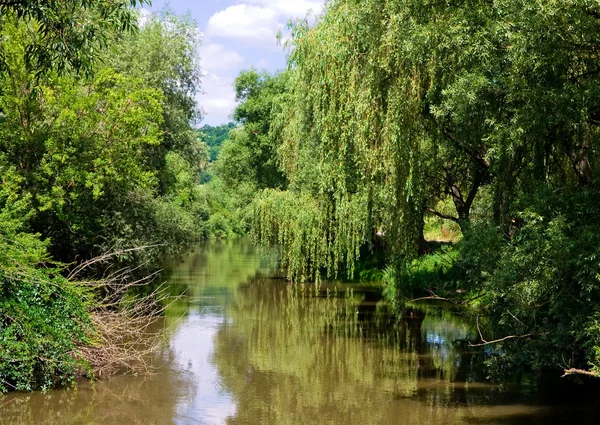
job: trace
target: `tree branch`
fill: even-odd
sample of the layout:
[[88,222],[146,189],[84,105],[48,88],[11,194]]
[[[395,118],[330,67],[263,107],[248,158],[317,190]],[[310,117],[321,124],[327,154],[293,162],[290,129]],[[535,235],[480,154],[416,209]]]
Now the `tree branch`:
[[414,302],[426,300],[434,300],[451,301],[455,302],[455,299],[441,297],[439,296],[429,296],[427,297],[423,297],[410,300],[408,301],[410,302]]
[[486,169],[488,169],[490,166],[489,162],[480,155],[464,146],[458,141],[456,139],[451,133],[444,129],[442,134],[459,150],[471,157],[471,159]]
[[572,369],[574,368],[566,370],[563,376],[561,377],[564,377],[572,375],[581,375],[590,376],[596,378],[600,378],[600,374],[599,374],[595,372],[578,369]]
[[477,344],[469,344],[470,347],[480,347],[501,342],[512,339],[520,339],[534,336],[536,334],[525,334],[527,335],[514,336],[516,335],[509,336],[499,339],[491,341],[484,341],[483,343]]
[[457,223],[459,222],[459,219],[455,217],[440,213],[433,209],[428,207],[426,210],[430,213],[434,215],[443,219],[445,219],[453,221]]

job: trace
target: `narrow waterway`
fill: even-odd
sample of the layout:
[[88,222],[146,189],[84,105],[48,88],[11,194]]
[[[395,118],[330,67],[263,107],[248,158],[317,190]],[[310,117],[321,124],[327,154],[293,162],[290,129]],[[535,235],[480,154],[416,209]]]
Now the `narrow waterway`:
[[144,376],[120,376],[92,384],[83,382],[78,389],[0,396],[0,424],[100,424],[104,425],[123,424],[248,424],[336,424],[351,425],[388,424],[435,425],[454,424],[600,424],[598,395],[581,385],[568,385],[562,388],[521,379],[519,384],[491,384],[478,366],[484,354],[468,350],[467,341],[474,337],[472,327],[460,318],[435,307],[406,308],[404,317],[391,316],[373,288],[350,285],[291,285],[274,277],[273,260],[258,253],[248,242],[238,241],[231,243],[214,243],[198,248],[165,275],[174,293],[184,294],[170,309],[163,323],[169,330],[163,349],[156,356],[157,373]]

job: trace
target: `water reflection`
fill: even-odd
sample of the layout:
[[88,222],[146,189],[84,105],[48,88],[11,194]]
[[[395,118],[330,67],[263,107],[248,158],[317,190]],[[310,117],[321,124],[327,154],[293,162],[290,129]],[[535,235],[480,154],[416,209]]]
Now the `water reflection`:
[[92,385],[83,383],[78,391],[56,391],[45,394],[11,394],[0,398],[0,424],[172,424],[176,425],[199,424],[368,424],[597,424],[599,419],[594,392],[581,391],[574,397],[563,394],[553,399],[540,395],[542,388],[534,385],[502,386],[489,384],[477,366],[482,361],[477,353],[469,350],[466,343],[475,336],[469,322],[436,307],[407,308],[398,319],[381,303],[376,289],[347,285],[300,286],[269,278],[273,271],[271,260],[257,253],[248,243],[239,242],[232,244],[216,244],[200,249],[175,266],[167,277],[174,293],[185,295],[170,308],[165,324],[170,330],[170,337],[156,360],[159,370],[151,376],[122,376]]
[[46,393],[22,394],[11,394],[0,398],[0,424],[6,425],[29,424],[57,425],[61,424],[154,424],[159,425],[175,423],[178,401],[189,397],[192,389],[190,382],[173,369],[168,375],[163,373],[142,377],[123,376],[93,385],[82,383],[77,391],[69,391],[59,390]]
[[[310,287],[295,287],[256,280],[237,291],[234,304],[226,311],[230,320],[217,333],[213,358],[226,388],[236,400],[238,414],[227,421],[232,424],[270,423],[277,424],[322,423],[366,424],[399,423],[467,423],[469,418],[486,417],[490,419],[494,409],[483,407],[484,398],[489,399],[498,389],[489,385],[454,382],[463,364],[463,359],[454,341],[468,339],[470,330],[467,325],[454,318],[428,316],[422,311],[408,310],[402,319],[390,325],[390,315],[380,311],[379,317],[365,321],[364,304],[359,294],[330,292],[327,297],[315,297]],[[537,408],[516,405],[506,409],[496,409],[504,415],[527,415],[538,412]],[[373,325],[379,321],[386,326]]]

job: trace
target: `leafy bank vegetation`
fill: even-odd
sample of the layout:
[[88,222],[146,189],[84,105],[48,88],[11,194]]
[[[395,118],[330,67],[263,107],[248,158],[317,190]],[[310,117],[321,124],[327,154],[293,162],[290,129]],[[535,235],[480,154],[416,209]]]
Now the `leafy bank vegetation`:
[[[600,373],[600,276],[597,214],[600,200],[597,166],[600,104],[598,56],[600,9],[596,3],[583,0],[541,2],[526,0],[448,2],[401,0],[332,0],[313,26],[304,20],[291,24],[288,70],[274,77],[250,71],[241,75],[237,82],[245,86],[237,95],[244,101],[236,112],[244,125],[222,149],[222,178],[238,184],[247,182],[258,191],[252,203],[251,228],[259,244],[280,247],[289,279],[302,280],[370,275],[365,268],[378,268],[387,285],[386,293],[398,301],[425,296],[448,299],[469,307],[478,318],[481,344],[496,346],[488,364],[498,372],[525,368],[531,370],[589,369]],[[425,237],[437,233],[436,242]]]
[[[79,0],[65,3],[28,1],[1,5],[0,122],[1,215],[11,218],[3,226],[0,339],[3,349],[3,385],[26,388],[54,385],[73,378],[73,370],[59,365],[85,362],[73,356],[73,348],[94,338],[89,310],[94,297],[71,281],[62,281],[61,266],[50,267],[51,262],[90,258],[108,249],[164,243],[175,253],[185,243],[211,236],[225,237],[250,231],[259,244],[280,247],[282,265],[291,280],[355,277],[383,279],[388,297],[396,302],[423,297],[442,298],[466,307],[477,317],[480,345],[493,345],[487,365],[496,372],[520,369],[600,373],[599,180],[596,168],[600,118],[599,63],[600,5],[586,0],[552,1],[515,0],[446,2],[406,0],[331,0],[313,25],[301,20],[290,25],[288,69],[275,75],[250,69],[241,73],[234,84],[238,102],[231,125],[193,130],[200,114],[193,99],[201,79],[195,54],[198,36],[190,19],[166,13],[152,18],[136,31],[135,1],[93,2]],[[47,356],[31,361],[39,327],[48,333]],[[58,322],[50,328],[39,320],[47,315]],[[144,258],[156,258],[163,248],[152,248]],[[68,339],[55,328],[72,329]],[[59,306],[68,314],[52,315]]]
[[[112,282],[93,282],[92,276],[68,277],[72,269],[106,252],[120,252],[113,260],[122,265],[154,262],[166,254],[176,254],[188,243],[208,237],[210,206],[199,184],[199,177],[209,160],[209,151],[194,128],[202,114],[195,101],[201,78],[197,46],[200,41],[195,23],[188,17],[175,15],[168,11],[141,20],[135,8],[146,1],[105,0],[39,1],[0,2],[0,391],[36,389],[68,384],[81,374],[110,369],[111,356],[132,354],[119,350],[131,342],[124,332],[114,335],[103,333],[111,322],[111,328],[144,331],[141,307],[114,297],[124,293]],[[152,246],[144,250],[129,250],[129,247]],[[123,272],[111,278],[124,280]]]

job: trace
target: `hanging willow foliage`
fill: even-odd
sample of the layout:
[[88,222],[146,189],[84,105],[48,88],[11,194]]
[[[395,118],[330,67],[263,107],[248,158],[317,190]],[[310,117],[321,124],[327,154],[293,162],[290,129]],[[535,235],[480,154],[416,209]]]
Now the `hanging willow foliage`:
[[[282,267],[288,270],[288,279],[306,280],[319,277],[321,270],[326,270],[328,276],[337,275],[341,263],[348,268],[349,275],[353,273],[361,246],[366,242],[368,215],[365,199],[355,196],[339,203],[335,212],[328,203],[321,203],[307,194],[301,195],[288,191],[264,190],[255,200],[254,233],[263,244],[280,247],[282,255]],[[334,222],[338,227],[332,226]]]
[[275,113],[275,131],[282,140],[279,152],[281,163],[291,181],[289,193],[266,191],[256,201],[256,234],[260,243],[282,246],[283,263],[292,279],[316,279],[323,268],[329,277],[336,277],[343,263],[351,276],[362,246],[368,245],[376,232],[385,233],[396,259],[414,253],[418,236],[418,220],[422,220],[421,197],[420,147],[426,140],[418,115],[427,78],[423,78],[419,64],[395,53],[399,41],[398,21],[383,7],[375,7],[377,2],[334,2],[328,4],[326,13],[312,29],[304,21],[294,25],[290,60],[293,76],[291,80],[291,94]]
[[[353,245],[368,245],[376,233],[384,232],[391,263],[398,266],[416,253],[425,212],[440,215],[433,208],[441,200],[452,200],[457,212],[449,217],[468,230],[471,209],[481,187],[490,186],[494,224],[506,227],[511,221],[511,209],[519,195],[553,179],[577,180],[583,185],[591,184],[600,100],[597,37],[600,24],[598,3],[582,0],[540,2],[536,0],[473,0],[457,2],[430,0],[330,0],[313,27],[303,20],[292,26],[289,60],[289,91],[273,109],[272,135],[280,140],[279,162],[289,179],[289,200],[308,199],[322,211],[331,211],[332,222],[317,222],[333,236],[341,226],[335,213],[349,203],[361,203],[366,215],[365,232],[354,235]],[[334,252],[332,263],[347,258],[346,246],[326,237],[322,249]],[[284,258],[284,263],[317,264],[308,249],[283,254],[307,256],[303,258]],[[327,268],[329,275],[336,275],[339,264]],[[284,201],[267,205],[283,208]],[[280,216],[276,210],[262,215]]]

